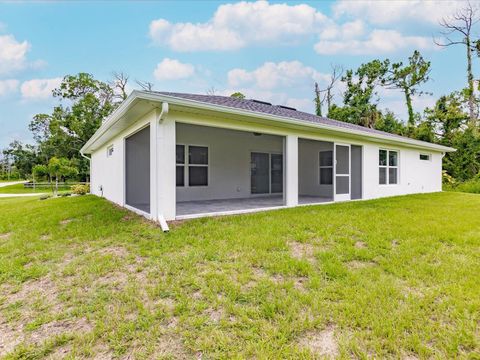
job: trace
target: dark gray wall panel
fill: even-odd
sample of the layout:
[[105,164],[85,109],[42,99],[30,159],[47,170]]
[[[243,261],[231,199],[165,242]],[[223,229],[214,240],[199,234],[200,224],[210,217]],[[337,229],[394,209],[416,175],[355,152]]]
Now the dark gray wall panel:
[[126,203],[131,206],[146,212],[150,214],[150,127],[148,126],[129,137],[125,140],[126,196]]
[[351,148],[351,199],[362,199],[362,146],[352,145]]

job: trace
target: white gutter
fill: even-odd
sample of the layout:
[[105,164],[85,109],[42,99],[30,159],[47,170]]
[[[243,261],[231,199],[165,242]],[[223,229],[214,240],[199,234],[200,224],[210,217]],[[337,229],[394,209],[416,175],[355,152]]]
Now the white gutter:
[[260,119],[265,119],[290,125],[321,129],[373,139],[380,139],[389,142],[395,142],[432,150],[441,151],[455,151],[455,149],[448,147],[407,138],[385,135],[374,133],[360,132],[356,130],[318,123],[313,123],[306,121],[285,117],[224,106],[218,105],[208,104],[198,101],[184,99],[172,96],[141,91],[134,90],[124,102],[108,119],[84,146],[81,150],[86,150],[119,119],[119,114],[126,112],[127,108],[135,99],[143,99],[149,101],[167,101],[171,104],[200,109],[214,111],[220,111],[236,115],[254,117]]
[[[84,158],[88,160],[89,164],[89,179],[90,181],[87,183],[90,183],[90,186],[91,184],[91,157],[87,157],[82,151],[81,149],[80,151],[80,155]],[[89,194],[90,193],[91,195],[92,188],[91,190],[91,186],[89,188],[90,188]]]
[[169,232],[169,227],[167,222],[165,219],[164,215],[159,212],[158,199],[158,188],[159,184],[158,173],[158,162],[157,157],[159,153],[158,148],[158,134],[159,128],[158,130],[159,125],[165,118],[169,111],[169,105],[166,101],[162,103],[161,111],[156,119],[155,124],[156,129],[155,134],[154,148],[155,150],[154,154],[155,158],[154,165],[154,181],[155,191],[154,191],[156,198],[154,202],[153,216],[155,216],[156,220],[159,224],[163,232]]

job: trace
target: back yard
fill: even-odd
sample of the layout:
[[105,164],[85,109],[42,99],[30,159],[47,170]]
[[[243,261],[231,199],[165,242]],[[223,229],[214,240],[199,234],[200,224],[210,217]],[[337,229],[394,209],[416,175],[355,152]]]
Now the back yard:
[[478,274],[480,262],[480,196],[472,194],[440,193],[361,202],[297,208],[239,216],[195,220],[173,225],[170,233],[164,234],[154,225],[101,199],[92,196],[39,200],[35,198],[0,199],[0,356],[8,359],[75,358],[294,358],[336,357],[351,358],[475,358],[480,352],[480,284]]

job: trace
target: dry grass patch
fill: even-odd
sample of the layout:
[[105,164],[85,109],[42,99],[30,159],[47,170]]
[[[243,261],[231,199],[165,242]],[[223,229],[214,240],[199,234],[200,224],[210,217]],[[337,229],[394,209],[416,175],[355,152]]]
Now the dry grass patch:
[[65,226],[73,221],[75,219],[66,219],[62,220],[58,223],[60,223],[60,225]]
[[363,249],[367,247],[365,242],[361,241],[356,241],[354,245],[355,247],[355,248],[359,249]]
[[8,239],[11,235],[13,233],[9,232],[6,232],[8,233],[4,233],[0,234],[0,240],[4,240]]
[[293,242],[289,242],[288,244],[290,248],[291,254],[294,258],[301,260],[306,260],[310,262],[314,262],[315,260],[314,253],[315,249],[314,245],[307,243],[302,243],[294,241]]
[[357,269],[361,269],[373,267],[377,265],[375,262],[368,261],[364,261],[352,260],[354,261],[350,261],[346,264],[348,268],[353,270]]
[[304,348],[308,349],[310,352],[316,356],[330,358],[337,358],[339,355],[339,349],[337,341],[335,335],[335,330],[333,326],[329,326],[323,330],[314,330],[309,332],[300,340],[299,345]]

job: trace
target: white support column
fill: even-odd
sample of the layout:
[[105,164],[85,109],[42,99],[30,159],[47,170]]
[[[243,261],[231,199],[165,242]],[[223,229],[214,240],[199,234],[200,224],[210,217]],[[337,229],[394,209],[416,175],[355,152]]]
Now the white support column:
[[285,159],[285,205],[289,207],[298,206],[298,136],[294,135],[287,135],[285,139],[285,149],[284,153]]
[[156,136],[157,158],[156,180],[157,184],[157,222],[158,216],[162,215],[167,220],[174,220],[176,213],[176,145],[175,122],[168,115],[159,120],[160,116],[156,116],[157,120],[157,132]]

